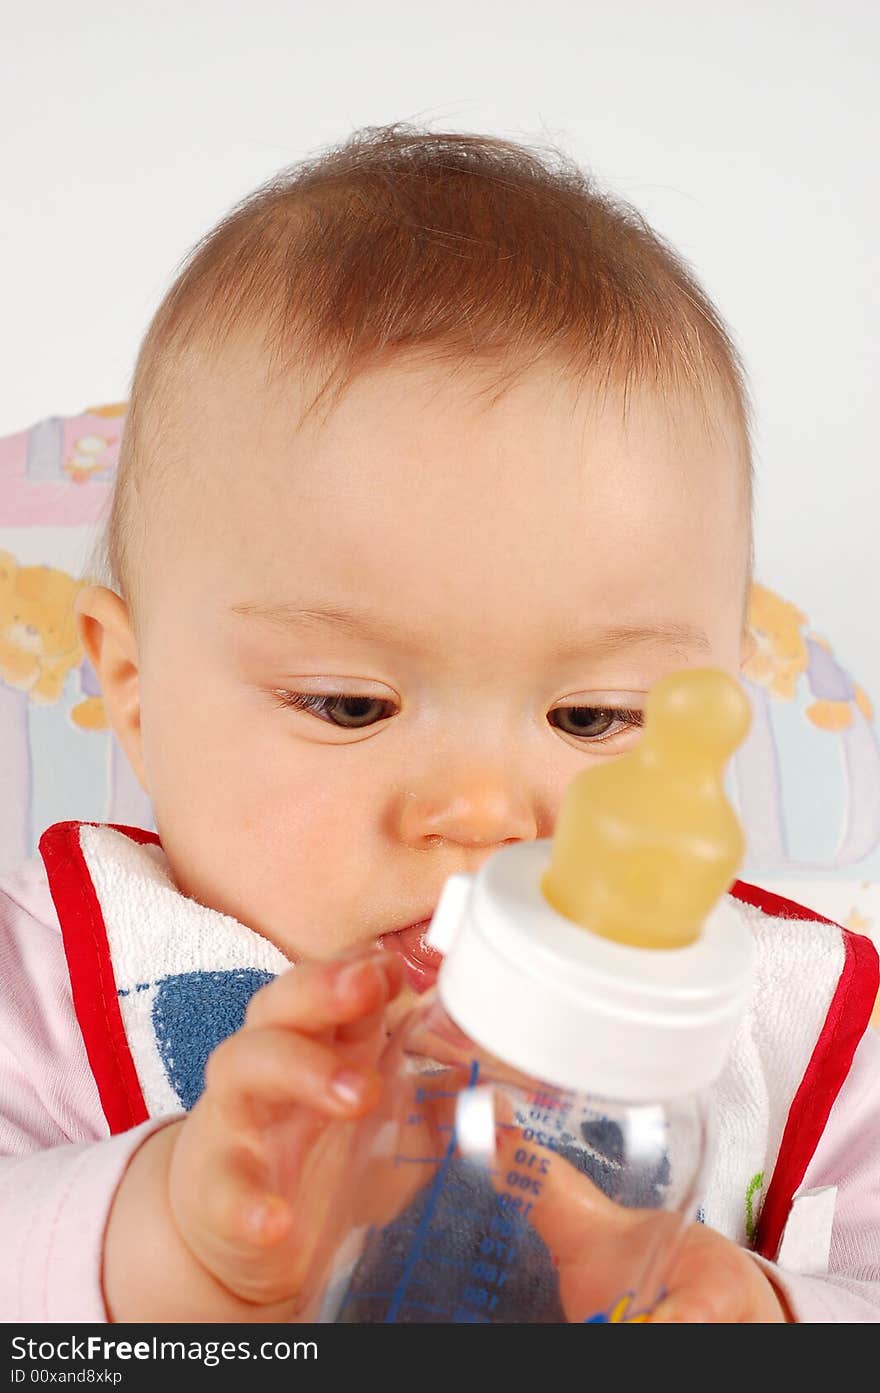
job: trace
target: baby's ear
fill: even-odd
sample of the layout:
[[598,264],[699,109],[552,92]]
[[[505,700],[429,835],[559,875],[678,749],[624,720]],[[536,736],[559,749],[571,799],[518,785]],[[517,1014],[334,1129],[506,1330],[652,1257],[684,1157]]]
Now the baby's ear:
[[143,790],[148,794],[142,753],[138,653],[137,645],[127,606],[118,594],[104,586],[86,585],[77,594],[72,605],[78,637],[95,671],[101,690],[105,712]]

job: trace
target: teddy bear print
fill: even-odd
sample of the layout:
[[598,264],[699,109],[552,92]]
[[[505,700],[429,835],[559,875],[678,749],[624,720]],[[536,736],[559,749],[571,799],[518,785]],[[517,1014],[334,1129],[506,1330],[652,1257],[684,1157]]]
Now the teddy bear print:
[[[19,566],[14,555],[0,550],[0,681],[10,687],[27,693],[31,701],[40,705],[52,704],[60,700],[68,673],[82,664],[84,653],[76,632],[73,610],[74,598],[84,583],[76,581],[64,571],[46,566]],[[100,698],[88,698],[71,712],[72,719],[83,728],[104,729],[107,724]]]

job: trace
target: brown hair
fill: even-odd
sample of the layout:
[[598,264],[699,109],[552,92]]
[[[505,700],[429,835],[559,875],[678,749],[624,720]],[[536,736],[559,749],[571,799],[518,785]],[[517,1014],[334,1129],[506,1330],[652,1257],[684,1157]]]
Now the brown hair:
[[180,390],[236,333],[260,334],[270,376],[315,369],[322,386],[308,409],[336,401],[357,373],[391,355],[422,349],[441,362],[469,361],[495,369],[502,384],[542,357],[558,361],[574,378],[624,386],[646,381],[673,395],[685,390],[710,414],[720,395],[741,437],[749,510],[752,490],[749,399],[740,359],[722,320],[687,266],[633,208],[598,190],[589,176],[556,148],[538,152],[502,139],[473,134],[433,133],[400,124],[358,131],[343,144],[278,174],[232,209],[189,253],[148,328],[134,368],[112,507],[104,540],[109,581],[137,610],[140,554],[146,521],[139,496],[174,463],[163,436]]

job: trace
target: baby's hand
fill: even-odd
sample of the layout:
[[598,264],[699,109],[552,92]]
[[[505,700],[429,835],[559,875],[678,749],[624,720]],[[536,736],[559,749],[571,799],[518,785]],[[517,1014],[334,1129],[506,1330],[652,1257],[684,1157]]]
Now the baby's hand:
[[327,1134],[333,1119],[353,1119],[370,1112],[382,1089],[375,1066],[386,1042],[383,1026],[386,1005],[398,994],[404,977],[401,959],[383,952],[330,963],[301,965],[273,980],[251,999],[242,1028],[218,1046],[208,1060],[203,1094],[187,1117],[154,1133],[135,1155],[114,1201],[105,1243],[104,1297],[113,1320],[287,1320],[298,1317],[315,1294],[306,1284],[318,1277],[327,1252],[322,1248],[345,1223],[337,1182],[346,1169],[347,1145],[338,1128]]
[[[658,1323],[778,1323],[795,1319],[762,1268],[746,1250],[704,1224],[690,1223],[680,1238],[678,1216],[663,1211],[625,1207],[611,1200],[584,1174],[558,1154],[548,1153],[537,1196],[529,1195],[529,1220],[546,1244],[557,1270],[560,1300],[568,1320],[578,1324],[608,1309],[609,1293],[626,1294],[634,1275],[644,1271],[648,1255],[676,1242],[677,1252],[663,1279],[666,1295],[650,1314],[638,1312],[623,1318]],[[496,1185],[501,1185],[515,1159],[520,1130],[507,1128],[498,1131],[495,1167]]]
[[747,1252],[722,1235],[703,1224],[693,1223],[686,1231],[682,1247],[667,1277],[668,1294],[650,1316],[651,1323],[778,1323],[794,1320],[781,1296],[758,1264]]

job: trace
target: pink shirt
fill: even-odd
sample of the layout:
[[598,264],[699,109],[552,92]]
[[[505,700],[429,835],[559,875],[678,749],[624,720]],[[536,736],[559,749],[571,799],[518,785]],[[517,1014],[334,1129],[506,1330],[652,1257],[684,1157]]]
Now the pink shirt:
[[[151,1121],[111,1138],[75,1015],[59,924],[41,857],[36,856],[0,880],[0,1230],[4,1260],[0,1266],[0,1318],[5,1322],[107,1322],[100,1277],[103,1237],[113,1197],[130,1157],[143,1140],[168,1119]],[[838,1190],[827,1275],[809,1276],[772,1269],[799,1320],[811,1322],[880,1322],[880,1035],[869,1031],[859,1046],[800,1190],[835,1185]]]

